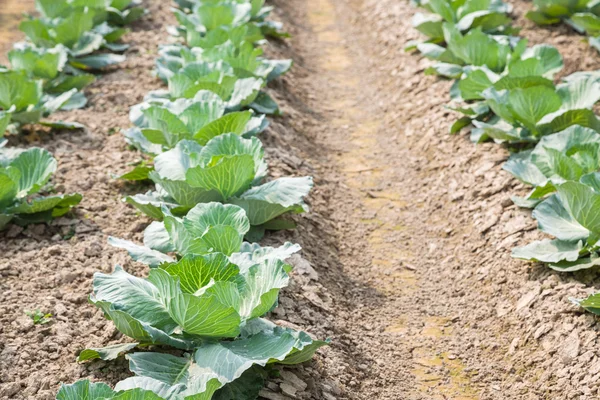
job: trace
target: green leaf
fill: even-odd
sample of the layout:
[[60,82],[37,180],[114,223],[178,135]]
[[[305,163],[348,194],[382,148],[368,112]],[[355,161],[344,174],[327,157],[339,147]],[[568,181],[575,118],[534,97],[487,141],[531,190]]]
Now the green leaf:
[[213,190],[219,193],[221,197],[224,201],[248,188],[253,180],[255,175],[254,171],[255,165],[252,155],[238,155],[232,156],[216,157],[211,166],[203,168],[199,166],[188,170],[186,174],[186,181],[192,186],[200,188],[209,191]]
[[108,66],[114,65],[125,61],[126,57],[122,55],[113,54],[109,53],[99,54],[82,57],[75,58],[69,61],[74,67],[86,70],[98,70],[104,68]]
[[566,182],[558,187],[557,190],[561,200],[565,207],[576,221],[583,227],[593,233],[600,233],[600,213],[594,212],[600,208],[600,194],[595,193],[591,188],[578,182]]
[[539,121],[546,115],[558,110],[561,106],[562,102],[560,97],[554,90],[544,86],[537,86],[524,89],[517,89],[510,91],[508,98],[510,107],[515,117],[529,129],[534,129]]
[[238,197],[228,200],[233,204],[237,205],[245,210],[252,225],[261,225],[285,213],[290,212],[299,213],[307,211],[308,208],[303,199],[308,195],[313,185],[312,177],[303,177],[301,178],[281,178],[250,189]]
[[565,261],[572,262],[577,260],[583,247],[582,241],[573,242],[558,240],[554,240],[544,239],[544,240],[531,243],[523,247],[518,247],[513,249],[512,253],[512,257],[528,260],[550,263],[557,263],[561,261]]
[[428,37],[432,39],[441,39],[444,37],[442,27],[443,23],[443,19],[439,15],[431,14],[426,15],[418,12],[414,14],[412,20],[412,24],[414,28]]
[[89,400],[98,399],[110,399],[114,397],[114,392],[109,386],[103,383],[92,383],[86,380],[84,381],[79,381],[72,385],[62,385],[56,397],[57,400],[72,400],[91,399]]
[[144,165],[139,165],[134,167],[134,169],[118,177],[120,179],[134,181],[141,181],[150,179],[149,177],[149,173],[154,170],[154,166]]
[[39,222],[47,222],[54,218],[62,216],[71,210],[71,208],[80,203],[82,199],[81,194],[72,194],[70,195],[58,195],[34,198],[27,201],[23,201],[15,206],[7,210],[9,213],[18,214],[20,218],[28,219],[30,223]]
[[150,281],[132,276],[123,270],[121,267],[117,266],[112,274],[95,273],[93,281],[95,301],[110,303],[116,309],[123,312],[140,321],[148,324],[157,329],[170,333],[177,327],[177,323],[171,318],[168,306],[163,298],[164,294]]
[[[554,236],[561,240],[574,242],[587,239],[590,232],[583,226],[577,220],[568,210],[570,207],[566,203],[564,196],[553,195],[538,205],[533,212],[533,216],[538,222],[538,227],[541,231]],[[560,195],[560,185],[558,189]],[[570,188],[567,185],[566,189]],[[570,198],[565,199],[570,201]]]
[[589,269],[600,265],[600,257],[594,252],[588,257],[579,258],[579,259],[575,261],[562,261],[555,263],[549,264],[549,267],[554,270],[561,272],[573,272],[586,269]]
[[202,288],[208,285],[212,280],[219,281],[232,281],[239,273],[239,269],[236,265],[231,263],[227,257],[221,253],[212,253],[204,255],[192,254],[187,254],[180,261],[162,266],[170,275],[178,277],[180,281],[182,291],[185,293],[193,294]]
[[21,112],[26,110],[31,106],[35,106],[40,102],[42,95],[42,81],[30,80],[24,73],[18,72],[10,71],[8,72],[0,72],[0,107],[7,111],[14,106],[16,112]]
[[248,218],[243,209],[234,205],[225,205],[218,203],[209,203],[207,204],[199,204],[192,208],[183,220],[183,224],[190,233],[195,236],[200,237],[205,234],[212,228],[222,226],[229,226],[233,228],[242,236],[249,230],[250,226]]
[[251,111],[247,111],[243,112],[236,112],[230,113],[204,126],[195,133],[193,137],[199,143],[203,145],[213,138],[220,135],[228,133],[234,133],[238,135],[241,135],[246,132],[246,127],[252,116]]
[[108,237],[108,243],[112,246],[127,250],[132,259],[148,265],[151,267],[157,267],[164,263],[169,263],[175,261],[171,257],[159,251],[157,251],[147,247],[137,245],[132,242],[112,237]]
[[184,332],[208,338],[212,337],[216,338],[235,337],[239,334],[240,317],[236,310],[229,306],[222,303],[211,293],[196,295],[183,293],[179,287],[179,281],[175,279],[165,271],[158,269],[152,269],[147,280],[156,286],[162,302],[171,317]]
[[243,320],[255,318],[262,316],[272,309],[276,303],[279,294],[279,290],[287,286],[289,281],[289,277],[284,268],[284,263],[279,260],[267,260],[261,264],[253,265],[244,275],[244,284],[241,289],[240,304],[238,311]]
[[139,345],[139,343],[126,343],[122,344],[111,345],[103,348],[91,348],[85,349],[81,351],[77,359],[78,363],[79,362],[87,361],[96,359],[109,360],[113,360],[119,357],[119,355],[133,349]]

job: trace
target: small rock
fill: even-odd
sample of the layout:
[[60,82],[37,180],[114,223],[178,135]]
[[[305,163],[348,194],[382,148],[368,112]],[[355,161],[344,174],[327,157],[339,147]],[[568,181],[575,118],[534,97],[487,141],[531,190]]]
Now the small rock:
[[580,348],[580,341],[579,336],[577,331],[573,331],[567,338],[564,343],[560,351],[560,355],[562,360],[564,364],[568,364],[572,362],[579,354]]
[[283,378],[285,382],[290,384],[300,391],[305,391],[308,385],[296,375],[293,372],[285,370],[283,370],[279,372],[282,378]]
[[540,287],[535,289],[525,294],[521,297],[517,303],[516,308],[517,312],[518,311],[526,307],[527,307],[533,303],[540,291]]
[[283,394],[270,391],[263,389],[259,392],[259,396],[270,400],[290,400],[290,397],[283,395]]
[[96,257],[100,255],[103,249],[102,245],[100,243],[96,242],[92,242],[84,251],[84,255],[88,257]]
[[0,389],[0,397],[5,398],[11,397],[19,392],[21,388],[20,384],[17,382],[10,382],[12,383],[7,383],[3,385]]
[[303,258],[299,254],[295,254],[287,260],[294,268],[299,274],[308,276],[311,280],[318,281],[318,274],[311,265],[310,262]]
[[24,228],[16,225],[10,225],[10,227],[6,234],[6,237],[9,238],[14,238],[18,236],[22,231],[23,233]]
[[296,398],[296,394],[298,390],[295,387],[288,383],[286,382],[284,382],[280,384],[280,387],[283,393],[284,394],[290,397],[295,398]]

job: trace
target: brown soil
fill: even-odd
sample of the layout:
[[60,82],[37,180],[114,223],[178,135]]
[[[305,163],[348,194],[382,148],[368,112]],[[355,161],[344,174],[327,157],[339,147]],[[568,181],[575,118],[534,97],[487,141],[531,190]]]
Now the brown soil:
[[22,32],[18,30],[19,25],[23,18],[23,13],[32,13],[34,9],[34,0],[4,0],[0,2],[1,9],[0,10],[0,62],[6,62],[5,53],[11,49],[14,42],[22,40],[24,36]]
[[[409,24],[414,10],[405,0],[274,0],[277,19],[284,21],[294,37],[291,41],[270,43],[266,51],[273,57],[292,57],[296,68],[269,89],[285,112],[263,136],[273,176],[314,174],[317,187],[309,200],[313,211],[297,218],[298,230],[269,236],[265,244],[292,240],[304,246],[302,256],[292,259],[295,269],[293,281],[271,318],[334,340],[311,364],[285,370],[262,393],[265,398],[362,399],[596,399],[600,364],[596,341],[599,326],[593,316],[579,312],[567,299],[591,293],[598,277],[592,272],[561,274],[510,258],[510,248],[540,237],[528,212],[515,208],[508,198],[524,188],[500,169],[509,152],[495,144],[472,145],[466,137],[446,134],[455,116],[444,108],[451,83],[421,74],[429,62],[401,51],[405,42],[418,36]],[[123,339],[92,305],[85,303],[94,270],[110,271],[117,262],[133,273],[144,274],[145,268],[129,261],[127,255],[105,244],[108,234],[137,240],[148,221],[120,201],[124,193],[146,190],[114,181],[109,174],[124,172],[140,155],[127,149],[117,128],[128,126],[127,109],[160,84],[151,74],[157,45],[169,40],[164,28],[173,21],[167,5],[154,0],[149,14],[125,40],[133,44],[127,64],[106,74],[89,91],[90,107],[56,117],[84,122],[90,129],[83,133],[31,134],[26,139],[53,151],[61,166],[54,182],[64,191],[80,191],[86,197],[74,215],[46,227],[13,228],[1,237],[0,248],[0,399],[52,399],[60,383],[86,378],[114,383],[126,374],[125,361],[75,364],[75,354],[87,345],[97,347]],[[532,43],[547,42],[557,45],[566,59],[567,71],[597,68],[600,58],[567,28],[539,29],[521,17],[530,5],[524,1],[516,3],[517,23]],[[22,311],[37,308],[55,314],[51,325],[34,326]]]

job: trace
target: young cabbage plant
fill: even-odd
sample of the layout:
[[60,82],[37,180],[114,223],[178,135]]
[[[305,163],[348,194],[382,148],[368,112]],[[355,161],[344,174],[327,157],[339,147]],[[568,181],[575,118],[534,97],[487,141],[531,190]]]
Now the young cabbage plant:
[[534,207],[555,191],[557,186],[567,181],[578,181],[586,175],[600,170],[600,134],[594,130],[576,125],[574,125],[561,132],[543,137],[534,149],[512,154],[508,161],[502,167],[522,182],[533,187],[532,191],[524,198],[518,197],[513,197],[513,201],[519,206],[529,208]]
[[177,29],[177,34],[185,38],[187,43],[192,46],[210,32],[219,28],[231,29],[242,26],[247,26],[246,40],[254,43],[263,41],[266,36],[277,38],[290,37],[287,33],[283,31],[282,23],[266,20],[271,11],[272,7],[264,7],[264,0],[247,1],[243,0],[197,1],[189,2],[184,0],[186,4],[182,8],[175,10],[175,15],[180,25]]
[[537,219],[539,229],[543,232],[555,237],[555,239],[546,239],[534,242],[526,246],[513,249],[513,257],[540,262],[549,263],[550,268],[559,271],[567,272],[590,268],[600,264],[599,254],[600,220],[598,211],[600,207],[600,173],[595,172],[584,175],[577,181],[568,181],[555,186],[557,193],[552,195],[537,205],[533,212],[533,216]]
[[[215,399],[226,400],[253,400],[258,398],[259,392],[264,386],[267,374],[265,370],[274,364],[293,365],[309,361],[320,347],[327,345],[328,341],[313,340],[307,333],[277,326],[265,319],[257,318],[249,321],[240,328],[240,335],[233,340],[205,340],[199,346],[180,355],[155,352],[139,352],[127,355],[130,369],[134,376],[117,383],[114,390],[106,393],[94,393],[90,390],[86,399],[143,399],[154,400],[153,394],[167,400]],[[57,399],[79,399],[82,397],[67,397],[81,394],[79,385],[95,385],[85,381],[80,381],[72,385],[65,385],[61,388]],[[110,348],[109,352],[128,350],[124,345],[119,348]],[[220,289],[212,289],[213,294]]]
[[[415,13],[412,20],[413,27],[429,38],[423,44],[443,44],[445,40],[443,25],[447,23],[453,24],[458,31],[466,33],[474,29],[479,29],[483,32],[490,34],[497,34],[508,35],[515,34],[519,31],[511,27],[511,19],[507,14],[511,12],[511,6],[499,0],[426,0],[417,2],[419,6],[430,12],[426,14],[419,12]],[[413,50],[419,47],[419,41],[414,41],[407,44],[405,50]]]
[[42,121],[43,118],[61,109],[77,108],[81,101],[78,90],[74,88],[59,95],[44,95],[43,90],[43,81],[31,79],[24,71],[0,71],[0,139],[4,136],[5,132],[17,133],[22,125],[36,124],[63,129],[80,129],[84,126],[77,123],[60,121],[56,122]]
[[238,205],[246,211],[251,223],[255,227],[254,234],[264,233],[264,229],[286,229],[293,226],[286,222],[276,219],[285,213],[302,213],[308,208],[303,199],[309,192],[312,187],[312,177],[288,178],[281,178],[261,184],[266,175],[267,167],[263,157],[263,150],[260,142],[257,138],[245,139],[233,133],[213,137],[204,147],[193,141],[183,140],[173,149],[163,153],[155,158],[155,170],[148,175],[156,184],[156,191],[142,195],[128,196],[126,201],[148,215],[159,220],[163,218],[165,208],[177,215],[182,215],[199,203],[216,201]]
[[[67,66],[68,53],[66,48],[60,44],[53,48],[39,48],[29,43],[24,42],[16,44],[12,50],[7,54],[13,71],[23,71],[29,78],[33,79],[42,80],[44,93],[50,98],[55,97],[75,89],[79,91],[96,80],[93,74],[81,73],[72,74],[72,69]],[[81,108],[85,106],[87,100],[82,92],[78,92],[68,102],[60,108],[64,110]]]
[[81,194],[40,196],[39,192],[43,190],[57,167],[57,162],[48,151],[40,148],[32,148],[23,150],[0,148],[0,230],[5,228],[11,222],[21,225],[32,223],[47,222],[54,218],[62,216],[81,201]]
[[129,25],[137,20],[147,12],[142,6],[142,0],[112,0],[109,7],[107,8],[108,14],[108,22],[113,25],[122,26]]
[[600,51],[600,5],[597,1],[585,0],[576,1],[570,0],[534,0],[534,9],[526,14],[527,18],[540,25],[550,25],[564,22],[569,25],[577,32],[588,35],[590,45]]
[[461,78],[464,66],[475,67],[485,67],[498,75],[504,71],[511,60],[519,59],[526,49],[527,44],[526,40],[511,36],[497,35],[488,35],[478,28],[472,30],[463,35],[455,24],[445,23],[442,26],[446,48],[430,42],[417,45],[418,50],[426,57],[440,62],[427,70],[427,74],[436,74],[451,78]]
[[149,390],[137,389],[132,389],[117,391],[112,390],[108,385],[100,382],[94,383],[87,380],[82,380],[70,385],[62,385],[57,395],[56,400],[80,400],[84,399],[89,400],[163,400],[167,397],[162,397]]
[[165,263],[171,263],[190,254],[202,254],[210,252],[219,252],[229,257],[232,262],[245,268],[266,260],[284,260],[300,250],[300,246],[287,243],[277,248],[267,247],[261,247],[256,244],[250,244],[243,241],[252,228],[248,224],[248,217],[240,207],[232,205],[225,205],[218,203],[206,203],[195,206],[184,218],[175,217],[166,210],[164,220],[160,222],[155,221],[148,226],[144,232],[143,245],[116,238],[109,238],[109,243],[113,246],[127,250],[132,259],[145,264],[152,268],[158,267]]
[[251,110],[226,113],[226,104],[216,93],[201,90],[191,99],[179,99],[172,101],[163,99],[142,103],[131,108],[130,115],[130,120],[137,126],[125,132],[127,142],[144,153],[155,156],[172,149],[182,140],[191,140],[205,146],[212,138],[227,133],[233,133],[248,138],[260,133],[269,125],[264,115],[256,115]]
[[512,80],[510,85],[496,89],[495,87],[486,89],[482,92],[486,104],[495,115],[488,120],[484,121],[473,120],[473,124],[476,128],[471,131],[471,137],[474,142],[480,142],[490,138],[498,142],[508,142],[512,143],[527,142],[537,142],[543,136],[562,131],[571,126],[578,125],[600,131],[600,122],[591,108],[600,98],[600,82],[594,76],[579,76],[575,77],[567,77],[564,82],[555,87],[551,81],[536,77],[529,77],[523,80]]
[[[105,48],[112,51],[124,51],[127,47],[117,43],[127,30],[123,28],[113,27],[104,22],[108,13],[105,8],[95,8],[86,6],[73,8],[63,14],[57,11],[55,17],[30,18],[20,23],[20,29],[35,46],[51,48],[61,45],[67,49],[69,63],[71,67],[84,70],[95,70],[121,62],[126,58],[121,55],[110,53],[95,53],[98,49]],[[51,15],[55,15],[52,1],[45,10],[52,9]]]
[[[547,85],[551,86],[554,75],[562,69],[563,65],[562,57],[554,47],[546,45],[537,45],[523,50],[525,42],[523,40],[509,56],[509,60],[501,73],[494,72],[485,65],[481,66],[468,66],[462,67],[450,65],[456,71],[458,80],[451,91],[452,100],[448,108],[464,114],[451,128],[451,133],[456,133],[465,126],[470,125],[472,120],[484,120],[491,115],[484,92],[493,89],[497,91],[519,87],[524,88],[539,85]],[[447,66],[440,68],[440,64],[433,67],[438,74],[445,74],[449,70]]]
[[[242,244],[241,240],[251,227],[243,209],[236,206],[213,203],[197,206],[183,221],[170,217],[159,227],[157,222],[146,230],[144,241],[164,250],[166,246],[179,247],[178,252],[182,257],[176,261],[164,259],[151,270],[148,279],[138,278],[127,273],[119,267],[110,275],[97,273],[94,278],[94,292],[90,299],[92,303],[99,307],[121,332],[137,342],[87,349],[80,353],[79,361],[97,359],[112,360],[138,346],[158,345],[172,347],[190,352],[179,356],[154,352],[128,354],[131,370],[136,376],[118,383],[114,391],[145,389],[162,396],[166,393],[177,394],[176,399],[203,394],[208,400],[216,390],[235,381],[255,366],[264,366],[274,363],[293,364],[307,361],[326,342],[313,340],[305,333],[279,327],[261,317],[276,305],[279,291],[288,284],[290,267],[282,261],[298,250],[300,246],[287,244],[278,249]],[[134,244],[128,243],[129,250],[138,260],[139,250],[132,250]],[[164,366],[170,368],[167,375],[175,374],[166,380]]]
[[[292,66],[292,60],[269,60],[261,57],[264,51],[246,40],[237,43],[229,39],[224,42],[210,47],[195,47],[189,48],[183,45],[169,45],[162,47],[159,51],[159,57],[157,61],[157,75],[165,82],[176,73],[192,62],[207,62],[211,63],[222,61],[232,67],[235,75],[240,78],[257,77],[269,82],[286,73]],[[210,33],[220,32],[220,30],[215,30]]]
[[188,64],[168,79],[168,90],[158,90],[150,92],[146,97],[146,101],[151,101],[155,99],[167,99],[174,100],[180,98],[194,98],[199,91],[206,90],[214,92],[225,102],[227,112],[245,109],[252,109],[259,113],[279,115],[280,111],[276,103],[266,92],[262,91],[267,82],[261,78],[253,77],[239,78],[233,67],[221,61],[215,62],[203,62],[195,61]]

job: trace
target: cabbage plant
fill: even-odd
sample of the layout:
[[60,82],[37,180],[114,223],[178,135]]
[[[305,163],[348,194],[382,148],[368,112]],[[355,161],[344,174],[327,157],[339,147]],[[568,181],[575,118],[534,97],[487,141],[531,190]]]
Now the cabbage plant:
[[[269,82],[288,72],[292,65],[292,60],[269,60],[262,57],[263,51],[247,41],[235,42],[229,39],[222,43],[209,47],[194,47],[190,48],[183,45],[169,45],[162,47],[159,51],[159,57],[157,61],[157,74],[162,80],[166,81],[190,63],[198,61],[211,63],[222,61],[232,68],[235,75],[241,78],[256,77]],[[218,29],[210,33],[220,32]]]
[[[85,73],[72,74],[67,64],[68,54],[66,48],[60,44],[53,48],[40,48],[28,43],[19,43],[7,54],[11,64],[12,71],[22,71],[31,79],[42,80],[44,93],[50,97],[56,97],[64,93],[75,89],[79,91],[96,80],[94,75]],[[74,95],[67,104],[63,105],[60,109],[72,109],[84,107],[87,101],[83,93],[79,92]]]
[[192,140],[201,145],[206,145],[208,141],[217,136],[227,133],[232,133],[246,137],[250,137],[262,132],[269,124],[263,115],[257,115],[250,110],[226,113],[226,104],[218,95],[212,92],[203,90],[198,92],[192,99],[178,99],[174,101],[163,99],[157,99],[134,106],[130,112],[130,120],[137,126],[125,133],[126,141],[146,154],[156,156],[167,150],[173,149],[181,140]]
[[549,197],[536,206],[532,215],[538,220],[538,228],[543,232],[555,237],[555,239],[546,239],[534,242],[526,246],[513,249],[513,257],[549,263],[550,268],[561,271],[573,271],[590,268],[598,265],[599,254],[600,219],[595,211],[600,205],[600,173],[594,172],[582,176],[578,181],[571,180],[555,186],[557,193]]
[[522,182],[534,188],[525,198],[513,197],[513,201],[523,207],[533,207],[549,195],[555,192],[557,186],[567,181],[578,181],[582,179],[586,180],[585,176],[600,170],[600,134],[594,130],[576,125],[570,127],[563,131],[542,138],[534,149],[512,154],[508,161],[502,167]]
[[[468,32],[474,29],[478,29],[485,33],[510,35],[516,33],[516,29],[510,27],[511,19],[507,14],[511,12],[512,7],[500,0],[424,0],[416,2],[418,6],[424,8],[428,13],[415,12],[412,21],[413,27],[429,38],[424,44],[444,44],[445,38],[443,26],[447,23],[454,25],[459,32]],[[419,47],[419,42],[411,42],[406,45],[406,50],[412,50]]]
[[476,128],[472,132],[472,140],[481,141],[491,138],[499,142],[537,142],[543,136],[564,130],[572,125],[579,125],[600,131],[600,122],[591,108],[600,98],[600,83],[595,77],[587,76],[578,77],[567,77],[563,83],[554,86],[551,81],[545,81],[531,78],[520,81],[515,86],[498,89],[492,88],[485,90],[483,94],[486,103],[494,114],[491,119],[484,121],[472,121]]
[[157,156],[154,161],[155,170],[148,175],[156,184],[156,190],[142,195],[128,196],[126,201],[154,219],[164,218],[164,208],[177,215],[184,214],[198,203],[217,201],[238,205],[246,211],[251,223],[259,229],[275,229],[279,223],[275,219],[283,214],[291,212],[298,213],[306,211],[308,207],[303,200],[312,187],[312,177],[292,178],[280,178],[263,184],[267,169],[263,156],[263,149],[259,140],[255,138],[245,139],[233,133],[229,133],[211,138],[204,147],[193,141],[185,140],[180,141],[175,148]]
[[190,253],[196,253],[219,252],[229,257],[236,265],[249,267],[260,261],[275,259],[283,260],[300,250],[299,246],[288,243],[278,248],[264,247],[244,242],[244,237],[251,229],[247,215],[238,206],[215,203],[203,203],[197,205],[182,218],[175,217],[166,209],[164,221],[153,221],[144,232],[143,245],[117,238],[109,237],[109,243],[116,247],[125,249],[134,260],[155,268],[165,263],[172,263]]
[[31,223],[46,222],[54,218],[62,216],[81,201],[82,196],[78,194],[41,196],[39,192],[43,190],[57,167],[57,162],[48,151],[40,148],[32,148],[24,150],[0,148],[0,230],[5,228],[11,221],[20,225]]
[[179,35],[183,36],[190,45],[199,40],[212,30],[223,28],[230,29],[246,25],[247,29],[246,41],[257,42],[264,40],[265,36],[276,37],[290,37],[282,28],[282,23],[266,20],[271,11],[271,7],[264,7],[264,0],[220,0],[192,1],[183,0],[180,9],[175,10],[175,15],[180,25],[177,29]]
[[194,98],[200,91],[207,90],[214,92],[225,102],[227,111],[237,111],[250,108],[260,113],[278,115],[280,111],[277,105],[271,97],[262,90],[267,83],[264,79],[252,76],[243,78],[237,75],[233,67],[221,61],[217,62],[203,62],[195,61],[188,64],[168,78],[168,90],[156,90],[149,93],[146,97],[146,101],[151,101],[155,99],[164,99],[175,100],[179,98]]
[[[163,398],[182,399],[194,396],[210,399],[217,390],[226,385],[229,391],[237,379],[243,379],[244,390],[248,391],[247,380],[259,381],[256,390],[262,386],[263,376],[256,367],[274,363],[293,364],[306,361],[326,342],[313,340],[307,333],[279,327],[261,317],[276,305],[279,291],[288,284],[290,267],[282,261],[300,248],[287,244],[280,249],[262,248],[256,245],[242,244],[241,240],[251,227],[243,209],[236,206],[212,203],[196,206],[179,224],[177,233],[169,229],[172,222],[165,221],[162,228],[152,225],[145,231],[145,242],[165,250],[165,243],[185,243],[185,249],[178,248],[179,260],[166,259],[152,269],[147,279],[138,278],[117,267],[113,274],[97,273],[94,278],[94,292],[90,299],[122,333],[136,341],[103,348],[92,348],[81,351],[79,361],[97,359],[112,360],[138,346],[159,345],[187,351],[182,354],[151,352],[127,354],[134,376],[118,383],[115,388],[116,393],[139,389],[152,391]],[[60,390],[65,395],[78,387],[66,386]]]
[[43,81],[32,79],[23,71],[0,71],[0,139],[6,131],[17,132],[22,125],[33,124],[40,124],[51,127],[67,129],[74,129],[83,128],[81,124],[70,122],[48,122],[41,119],[60,109],[78,108],[82,101],[76,88],[55,96],[51,95],[45,95],[43,91]]
[[571,0],[534,0],[534,9],[525,14],[527,18],[540,25],[549,25],[556,24],[562,21],[569,25],[578,32],[589,36],[589,44],[600,51],[600,6],[598,2],[589,0],[581,0],[577,1]]
[[54,1],[46,3],[49,7],[42,15],[54,15],[38,18],[30,18],[21,22],[20,29],[32,43],[39,47],[51,48],[61,45],[67,49],[70,66],[80,69],[89,70],[98,69],[121,62],[125,59],[122,55],[110,53],[94,53],[103,47],[113,51],[124,51],[127,47],[116,42],[128,31],[124,28],[114,27],[105,22],[107,13],[105,9],[94,8],[90,6],[83,6],[69,9],[63,13],[54,10]]

